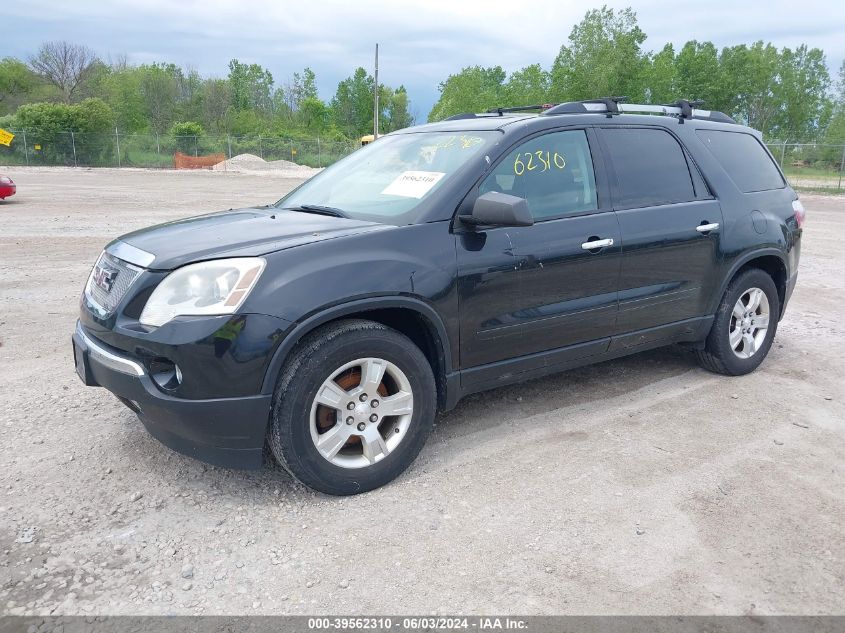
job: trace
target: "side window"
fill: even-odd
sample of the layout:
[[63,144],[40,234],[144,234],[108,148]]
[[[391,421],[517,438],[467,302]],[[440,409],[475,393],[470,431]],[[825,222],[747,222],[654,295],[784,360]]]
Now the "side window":
[[700,129],[695,132],[704,144],[720,163],[739,189],[744,193],[783,188],[785,184],[776,166],[757,138],[747,133]]
[[480,186],[480,193],[497,191],[527,199],[533,218],[538,220],[597,209],[595,177],[588,141],[584,130],[571,130],[546,134],[532,139],[519,146],[500,162]]
[[674,137],[664,130],[640,128],[603,128],[602,133],[617,178],[614,200],[616,208],[631,208],[692,201],[696,196],[688,164],[682,148]]

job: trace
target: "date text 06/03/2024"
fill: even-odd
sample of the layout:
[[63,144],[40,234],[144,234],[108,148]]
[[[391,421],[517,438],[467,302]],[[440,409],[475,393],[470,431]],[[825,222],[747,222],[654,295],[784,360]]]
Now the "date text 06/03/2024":
[[401,620],[401,624],[388,617],[321,617],[308,619],[308,630],[389,630],[393,629],[410,631],[417,630],[526,630],[529,623],[522,619],[491,617],[478,617],[474,618],[460,617],[406,617]]

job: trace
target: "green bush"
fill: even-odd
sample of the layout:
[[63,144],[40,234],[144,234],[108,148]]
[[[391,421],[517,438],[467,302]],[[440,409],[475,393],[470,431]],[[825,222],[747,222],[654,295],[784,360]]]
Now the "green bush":
[[193,121],[186,121],[184,122],[177,122],[172,125],[170,133],[174,140],[178,151],[187,154],[193,154],[197,152],[198,148],[198,138],[204,135],[204,129],[200,123]]
[[171,135],[175,137],[182,136],[202,136],[205,132],[201,124],[194,121],[187,121],[185,122],[178,122],[174,123],[171,129]]
[[16,117],[12,114],[7,114],[9,115],[0,116],[0,128],[8,130],[13,129],[17,129],[18,126]]
[[110,107],[101,99],[91,98],[76,104],[52,103],[34,103],[21,106],[16,113],[16,125],[27,130],[27,140],[30,147],[40,146],[40,150],[34,150],[34,161],[46,164],[77,164],[99,165],[110,160],[114,151],[114,116]]

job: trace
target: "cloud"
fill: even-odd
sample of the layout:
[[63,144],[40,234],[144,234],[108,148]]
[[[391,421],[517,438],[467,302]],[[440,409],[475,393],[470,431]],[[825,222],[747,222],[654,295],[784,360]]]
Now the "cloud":
[[[388,85],[404,84],[422,116],[437,98],[437,84],[467,65],[500,65],[510,72],[537,61],[548,68],[573,27],[589,8],[581,3],[543,0],[527,3],[509,1],[412,0],[408,2],[382,0],[299,2],[277,2],[254,0],[131,0],[58,2],[54,0],[6,0],[5,20],[15,25],[4,30],[4,53],[25,57],[46,39],[64,39],[85,43],[104,56],[126,53],[132,63],[148,62],[155,59],[189,65],[206,75],[225,76],[227,62],[233,58],[263,64],[281,84],[294,72],[310,65],[316,72],[322,97],[330,98],[337,83],[360,65],[372,69],[374,42],[380,42],[380,78]],[[798,5],[791,1],[748,0],[743,3],[644,0],[636,5],[640,26],[648,36],[645,48],[658,51],[667,41],[679,46],[689,39],[712,40],[718,47],[761,40],[792,47],[803,43],[824,49],[833,73],[845,57],[845,4],[807,0]],[[627,6],[629,2],[609,2],[615,9]]]

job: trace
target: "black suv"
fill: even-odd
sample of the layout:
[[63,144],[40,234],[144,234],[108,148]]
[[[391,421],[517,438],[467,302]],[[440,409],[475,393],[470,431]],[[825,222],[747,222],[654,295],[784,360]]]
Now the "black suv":
[[330,494],[354,494],[386,484],[411,464],[428,436],[437,410],[447,410],[468,394],[672,343],[688,344],[708,370],[730,375],[748,374],[764,360],[795,284],[804,210],[755,131],[682,100],[671,106],[638,106],[607,99],[550,106],[537,114],[501,110],[458,117],[385,135],[309,180],[274,205],[209,214],[130,233],[110,243],[97,261],[82,296],[80,318],[73,338],[76,367],[85,384],[104,386],[136,413],[151,434],[176,451],[225,467],[259,468],[267,446],[282,466],[303,483]]

